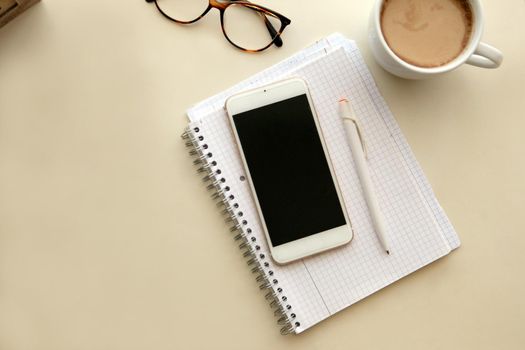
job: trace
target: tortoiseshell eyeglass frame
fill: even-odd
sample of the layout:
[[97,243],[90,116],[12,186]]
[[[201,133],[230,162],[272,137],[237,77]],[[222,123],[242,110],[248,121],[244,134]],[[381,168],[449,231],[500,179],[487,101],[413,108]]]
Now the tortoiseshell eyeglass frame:
[[[230,44],[243,51],[248,52],[259,52],[265,50],[273,44],[280,48],[283,44],[281,37],[280,37],[285,28],[291,23],[291,20],[284,16],[274,11],[259,5],[247,1],[229,0],[209,0],[209,5],[200,16],[190,21],[183,21],[173,18],[163,11],[156,0],[144,0],[149,3],[154,2],[157,8],[161,13],[164,16],[170,20],[180,24],[191,24],[196,22],[206,15],[213,7],[220,11],[220,21],[223,34]],[[233,42],[228,36],[224,27],[224,13],[227,7],[234,4],[248,7],[260,13],[264,20],[267,29],[272,38],[272,39],[266,46],[256,50],[248,49],[242,47]],[[271,24],[267,17],[270,16],[280,20],[281,26],[278,30]]]

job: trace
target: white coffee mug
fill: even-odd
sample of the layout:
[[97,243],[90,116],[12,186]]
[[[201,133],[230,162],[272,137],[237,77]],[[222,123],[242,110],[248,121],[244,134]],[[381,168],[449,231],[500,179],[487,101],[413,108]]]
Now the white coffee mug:
[[469,42],[461,54],[449,63],[438,67],[426,68],[413,65],[404,61],[395,54],[390,48],[386,42],[381,29],[381,11],[385,0],[377,0],[370,17],[369,24],[369,44],[373,54],[378,63],[386,70],[393,74],[403,78],[412,79],[424,79],[439,74],[451,71],[455,69],[464,63],[484,68],[495,68],[499,67],[503,59],[502,53],[497,49],[485,43],[481,42],[481,38],[483,29],[483,14],[481,4],[479,0],[469,0],[473,13],[473,27]]

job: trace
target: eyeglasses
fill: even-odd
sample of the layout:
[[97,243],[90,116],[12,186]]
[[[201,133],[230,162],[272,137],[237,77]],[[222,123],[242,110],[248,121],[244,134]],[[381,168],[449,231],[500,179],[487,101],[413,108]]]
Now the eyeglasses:
[[249,52],[259,52],[265,50],[273,44],[280,48],[283,43],[280,36],[285,28],[291,23],[290,19],[274,11],[259,5],[247,1],[227,0],[145,0],[149,3],[154,2],[159,11],[167,18],[179,24],[190,24],[199,20],[207,14],[213,7],[220,11],[220,19],[223,34],[230,43],[237,48]]

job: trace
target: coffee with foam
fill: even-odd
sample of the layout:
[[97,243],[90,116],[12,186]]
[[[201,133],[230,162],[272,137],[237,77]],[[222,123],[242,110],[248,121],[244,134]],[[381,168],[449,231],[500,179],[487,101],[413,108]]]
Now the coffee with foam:
[[473,20],[472,10],[467,0],[386,0],[381,11],[381,30],[388,45],[397,56],[408,63],[417,66],[427,68],[442,66],[452,61],[461,54],[468,43],[472,32]]

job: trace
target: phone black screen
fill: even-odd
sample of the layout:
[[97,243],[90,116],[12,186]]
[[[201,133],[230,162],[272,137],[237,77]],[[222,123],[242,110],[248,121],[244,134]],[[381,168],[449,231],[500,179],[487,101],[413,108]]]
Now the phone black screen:
[[272,244],[276,246],[347,224],[343,213],[315,123],[306,95],[305,94],[234,115],[233,118],[253,183]]

